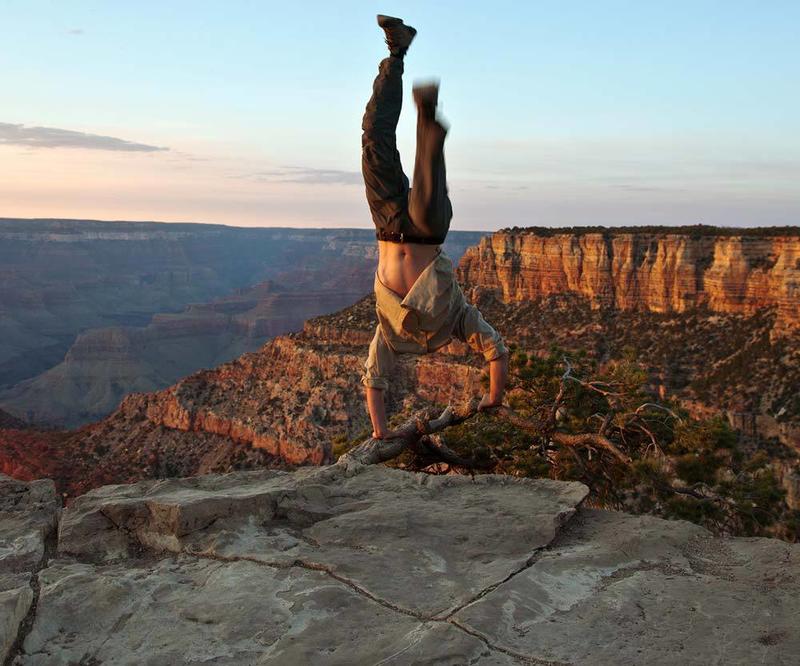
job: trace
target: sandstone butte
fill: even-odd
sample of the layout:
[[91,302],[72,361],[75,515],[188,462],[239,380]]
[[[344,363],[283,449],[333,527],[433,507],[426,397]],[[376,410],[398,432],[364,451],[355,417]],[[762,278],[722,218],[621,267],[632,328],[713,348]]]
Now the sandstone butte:
[[800,545],[762,538],[718,538],[692,523],[580,508],[589,490],[580,483],[493,475],[439,476],[344,462],[292,471],[261,470],[103,486],[86,493],[62,510],[52,480],[24,482],[0,475],[0,660],[13,666],[226,664],[327,665],[380,664],[505,665],[790,665],[800,663]]

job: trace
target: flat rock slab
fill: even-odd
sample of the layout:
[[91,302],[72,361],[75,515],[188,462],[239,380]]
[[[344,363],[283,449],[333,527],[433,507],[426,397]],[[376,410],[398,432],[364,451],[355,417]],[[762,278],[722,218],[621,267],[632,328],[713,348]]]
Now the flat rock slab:
[[182,664],[246,665],[255,664],[436,664],[457,666],[470,663],[503,666],[520,663],[511,657],[488,647],[484,642],[447,622],[423,621],[378,604],[325,573],[300,567],[278,568],[246,561],[224,562],[178,555],[153,561],[135,561],[100,565],[58,559],[40,573],[41,590],[36,620],[14,665],[59,666],[66,664],[105,664],[147,666]]
[[0,474],[0,573],[33,571],[41,565],[45,551],[45,542],[49,534],[55,531],[60,510],[60,503],[52,480],[47,479],[25,482]]
[[688,523],[612,512],[581,510],[555,542],[528,568],[453,615],[455,623],[491,640],[491,644],[514,654],[557,664],[635,664],[660,665],[799,664],[800,656],[800,545],[762,538],[717,539],[698,526]]
[[229,560],[245,559],[280,567],[298,565],[325,570],[370,597],[422,619],[442,619],[491,585],[497,584],[525,566],[537,550],[549,544],[589,491],[583,484],[514,478],[502,475],[434,476],[377,466],[335,466],[302,469],[292,473],[270,470],[104,487],[78,498],[64,513],[59,536],[59,552],[107,561],[130,556],[144,549],[189,553]]
[[0,662],[4,664],[17,638],[21,626],[33,602],[34,594],[30,586],[31,573],[14,573],[12,574],[0,574]]
[[435,664],[522,665],[799,664],[800,652],[800,546],[769,539],[719,539],[692,523],[577,508],[588,490],[581,484],[488,475],[474,477],[428,475],[350,463],[288,472],[267,470],[103,487],[76,499],[64,512],[59,529],[59,557],[37,573],[0,573],[0,646],[23,640],[12,664],[153,664]]

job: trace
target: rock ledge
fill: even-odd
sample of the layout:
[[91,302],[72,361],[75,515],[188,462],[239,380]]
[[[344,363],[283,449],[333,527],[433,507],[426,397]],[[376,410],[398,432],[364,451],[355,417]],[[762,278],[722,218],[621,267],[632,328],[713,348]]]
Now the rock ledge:
[[[24,579],[15,603],[0,604],[0,628],[9,627],[5,658],[14,665],[87,664],[622,664],[794,664],[800,659],[800,635],[795,620],[800,609],[800,546],[767,539],[718,539],[693,524],[579,508],[588,491],[583,484],[493,476],[435,476],[351,463],[293,471],[268,470],[104,486],[81,496],[65,509],[59,525],[57,553],[40,569],[36,563],[28,570],[39,592],[37,603],[25,600],[33,588]],[[30,613],[24,637],[6,620]]]

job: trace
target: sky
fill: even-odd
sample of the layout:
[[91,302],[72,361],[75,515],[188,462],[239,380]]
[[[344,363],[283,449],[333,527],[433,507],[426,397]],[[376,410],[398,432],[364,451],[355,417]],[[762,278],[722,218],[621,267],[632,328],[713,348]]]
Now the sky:
[[440,79],[440,110],[450,127],[446,145],[447,176],[454,213],[451,229],[490,230],[513,226],[692,224],[755,226],[800,224],[800,2],[793,0],[503,2],[269,2],[0,0],[0,217],[49,217],[207,222],[249,226],[371,227],[360,171],[361,118],[379,62],[387,53],[375,13],[399,16],[419,31],[405,59],[405,99],[397,141],[407,175],[413,170],[415,109],[409,94],[415,79]]

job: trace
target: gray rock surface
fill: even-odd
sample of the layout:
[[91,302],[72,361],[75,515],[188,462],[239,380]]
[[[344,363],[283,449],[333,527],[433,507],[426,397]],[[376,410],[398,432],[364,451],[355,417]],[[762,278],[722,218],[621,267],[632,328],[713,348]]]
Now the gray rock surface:
[[[581,484],[488,475],[474,477],[433,476],[353,463],[291,472],[259,471],[102,487],[73,501],[60,520],[58,554],[36,576],[38,595],[32,625],[12,663],[16,666],[62,664],[452,664],[795,664],[800,660],[800,634],[798,630],[800,546],[767,539],[719,539],[689,523],[578,508],[588,491]],[[0,612],[10,617],[11,598],[0,590]]]
[[54,483],[47,479],[25,482],[0,474],[0,573],[31,571],[38,567],[45,553],[45,541],[57,526],[60,502],[56,494]]
[[530,567],[455,614],[454,621],[504,649],[549,663],[594,664],[787,664],[800,664],[800,545],[764,538],[718,539],[694,524],[612,512],[583,510],[552,546],[542,553]]
[[25,644],[25,656],[19,663],[41,666],[57,666],[70,663],[88,663],[130,665],[161,665],[191,663],[231,664],[369,664],[401,654],[409,660],[443,659],[439,663],[464,664],[479,658],[491,664],[514,664],[507,655],[490,650],[482,641],[447,623],[426,623],[377,603],[323,572],[298,567],[277,568],[246,561],[225,562],[179,555],[146,563],[135,562],[106,565],[58,561],[42,572],[41,612]]
[[144,546],[226,559],[247,559],[285,568],[297,562],[309,567],[323,569],[371,594],[415,614],[435,617],[469,601],[477,593],[523,566],[534,551],[548,544],[588,492],[582,484],[516,478],[499,475],[469,477],[414,474],[381,466],[362,467],[353,475],[339,465],[323,468],[306,468],[293,473],[271,471],[107,487],[77,498],[61,522],[59,552],[113,560],[127,556]]
[[29,482],[18,481],[0,473],[0,663],[4,663],[13,647],[35,599],[35,594],[32,584],[34,574],[44,563],[48,539],[54,536],[60,511],[60,501],[56,493],[54,483],[48,479]]
[[19,634],[20,628],[30,609],[34,597],[34,593],[30,586],[31,574],[27,573],[15,573],[13,574],[0,574],[0,663],[4,663],[10,652]]

